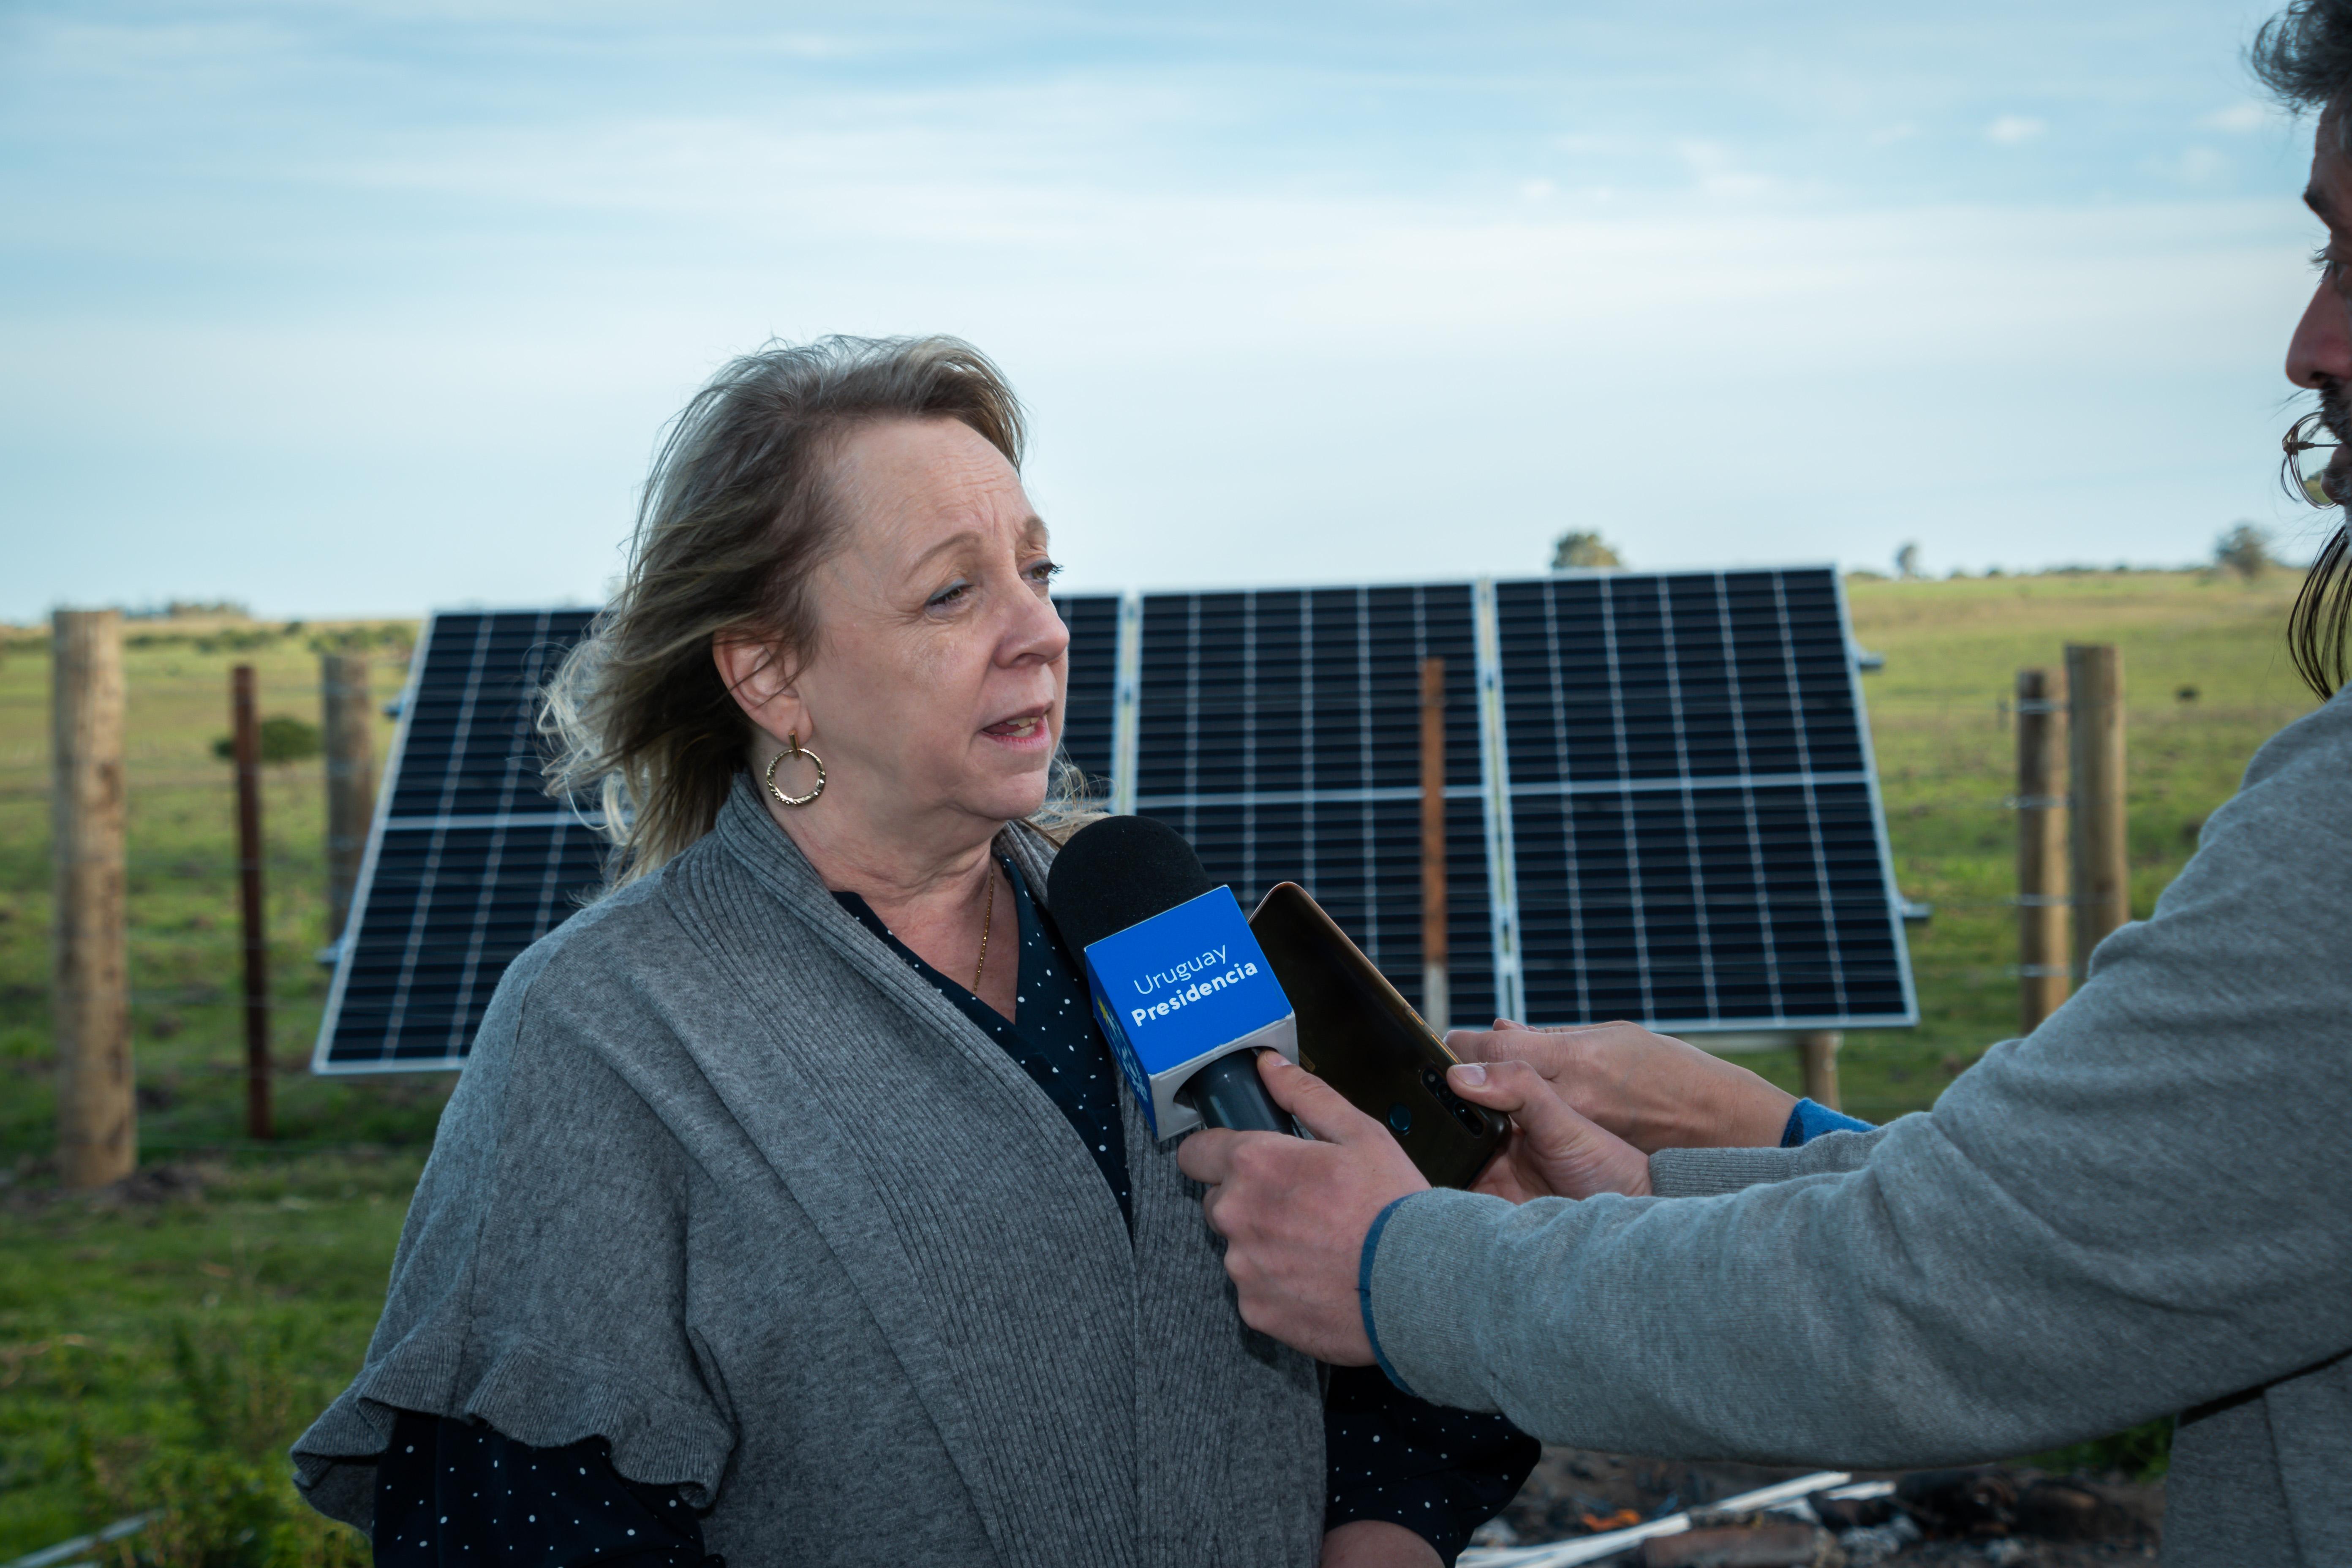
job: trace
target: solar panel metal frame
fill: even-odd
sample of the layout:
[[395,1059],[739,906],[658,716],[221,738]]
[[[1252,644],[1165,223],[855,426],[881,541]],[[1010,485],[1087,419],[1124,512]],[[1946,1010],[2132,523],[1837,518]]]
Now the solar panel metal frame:
[[[1672,1033],[1731,1036],[1916,1024],[1916,1002],[1859,672],[1853,655],[1843,584],[1833,567],[1803,565],[1654,573],[1567,573],[1524,578],[1285,589],[1178,591],[1063,595],[1057,600],[1074,633],[1066,742],[1102,747],[1100,703],[1108,697],[1109,805],[1115,812],[1158,808],[1162,801],[1137,794],[1144,747],[1143,633],[1147,603],[1235,595],[1353,595],[1367,606],[1371,594],[1466,595],[1470,600],[1475,666],[1470,682],[1476,729],[1477,783],[1447,782],[1449,817],[1463,805],[1476,805],[1486,885],[1484,900],[1468,900],[1463,879],[1453,879],[1456,970],[1470,959],[1471,995],[1486,995],[1475,977],[1482,958],[1496,1012],[1531,1023],[1583,1021],[1527,1017],[1525,938],[1519,906],[1519,867],[1514,805],[1537,794],[1512,785],[1497,595],[1517,584],[1552,584],[1589,578],[1625,583],[1662,579],[1822,572],[1832,585],[1872,842],[1883,888],[1885,929],[1899,977],[1899,1010],[1750,1014],[1732,1017],[1652,1016],[1638,1020]],[[331,1076],[452,1069],[464,1065],[471,1031],[443,1056],[337,1059],[334,1047],[413,733],[419,691],[444,622],[457,616],[575,613],[538,609],[443,612],[427,619],[403,693],[402,720],[387,763],[312,1061],[312,1071]],[[543,810],[514,815],[513,827],[569,822],[572,831],[593,829],[593,817],[551,801]],[[1419,788],[1366,786],[1339,793],[1410,806],[1417,819]],[[1461,920],[1483,902],[1487,945],[1484,955],[1465,948]],[[1418,960],[1391,975],[1411,997],[1419,994]],[[1418,902],[1418,850],[1412,860],[1412,897]],[[1100,667],[1104,634],[1111,638],[1107,671]]]

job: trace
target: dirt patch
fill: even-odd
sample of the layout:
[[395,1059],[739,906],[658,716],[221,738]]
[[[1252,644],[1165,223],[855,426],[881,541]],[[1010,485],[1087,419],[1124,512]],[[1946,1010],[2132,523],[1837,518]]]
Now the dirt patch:
[[[2131,1561],[2154,1561],[2160,1539],[2164,1486],[2105,1478],[2048,1475],[2030,1468],[2000,1466],[1913,1473],[1856,1472],[1853,1480],[1892,1482],[1888,1495],[1848,1503],[1820,1499],[1796,1514],[1836,1540],[1838,1555],[1856,1568],[1875,1564],[2001,1564],[2015,1568],[2078,1568]],[[1707,1510],[1723,1500],[1811,1472],[1732,1464],[1691,1464],[1549,1447],[1524,1488],[1478,1541],[1479,1545],[1527,1545],[1577,1538],[1682,1511]],[[1611,1562],[1640,1562],[1631,1551]]]
[[75,1203],[95,1212],[150,1209],[172,1204],[202,1201],[208,1187],[221,1179],[225,1173],[215,1166],[184,1163],[158,1163],[141,1166],[124,1179],[95,1191],[71,1192],[55,1186],[55,1160],[20,1160],[0,1185],[0,1197],[13,1213],[30,1213]]

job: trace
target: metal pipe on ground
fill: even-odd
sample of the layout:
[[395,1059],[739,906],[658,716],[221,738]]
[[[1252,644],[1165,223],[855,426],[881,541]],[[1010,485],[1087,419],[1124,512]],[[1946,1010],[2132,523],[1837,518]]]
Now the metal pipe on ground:
[[[1517,1548],[1465,1550],[1458,1559],[1459,1568],[1576,1568],[1625,1553],[1649,1540],[1685,1532],[1692,1529],[1692,1513],[1686,1510],[1628,1528],[1566,1541]],[[1708,1507],[1711,1512],[1734,1513],[1770,1509],[1845,1487],[1852,1478],[1848,1472],[1820,1472],[1720,1500]]]
[[152,1513],[142,1513],[112,1523],[97,1531],[71,1539],[9,1561],[0,1568],[51,1568],[109,1543],[138,1532],[154,1517]]

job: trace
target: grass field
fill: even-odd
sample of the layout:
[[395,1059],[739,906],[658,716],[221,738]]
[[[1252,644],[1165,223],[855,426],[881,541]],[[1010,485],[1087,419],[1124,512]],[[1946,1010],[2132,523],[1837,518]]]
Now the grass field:
[[[322,787],[316,762],[274,771],[266,790],[280,1143],[263,1150],[241,1141],[232,784],[210,743],[227,730],[227,668],[241,660],[258,667],[263,712],[318,718],[315,629],[133,623],[130,631],[132,980],[143,1157],[174,1167],[127,1199],[64,1199],[48,1191],[54,1066],[47,1023],[47,656],[37,634],[0,647],[0,1561],[191,1489],[190,1455],[230,1453],[265,1475],[276,1452],[355,1366],[372,1322],[401,1215],[450,1080],[443,1076],[317,1080],[303,1071],[325,987],[311,954],[323,940]],[[1920,1028],[1850,1036],[1842,1067],[1847,1108],[1876,1120],[1923,1107],[1986,1046],[2014,1032],[2013,822],[2007,810],[2015,740],[2000,705],[2021,665],[2060,666],[2065,641],[2113,641],[2122,647],[2128,691],[2134,910],[2146,914],[2262,740],[2312,705],[2279,649],[2291,575],[2248,584],[2182,573],[1850,584],[1856,639],[1888,661],[1864,682],[1902,889],[1937,910],[1910,938],[1924,1016]],[[350,1547],[285,1510],[282,1482],[241,1525],[214,1521],[221,1539],[251,1538],[225,1556],[166,1543],[158,1563],[333,1563]],[[1760,1056],[1749,1062],[1793,1087],[1793,1063]],[[381,695],[397,689],[401,668],[388,658],[376,665]]]
[[[2284,620],[2300,577],[2279,572],[2256,581],[2155,573],[1988,578],[1928,583],[1849,583],[1855,640],[1886,656],[1885,668],[1864,679],[1899,883],[1907,896],[1934,905],[1934,920],[1909,933],[1923,1022],[1917,1029],[1851,1034],[1840,1063],[1845,1109],[1874,1121],[1926,1107],[1958,1068],[2017,1029],[2014,818],[2003,803],[2013,791],[2015,731],[2003,706],[2020,667],[2062,668],[2065,642],[2112,642],[2120,648],[2126,679],[2129,838],[2135,916],[2145,916],[2195,847],[2197,827],[2234,792],[2247,761],[2263,741],[2315,704],[2284,655]],[[1769,1072],[1794,1089],[1793,1066],[1771,1061]]]

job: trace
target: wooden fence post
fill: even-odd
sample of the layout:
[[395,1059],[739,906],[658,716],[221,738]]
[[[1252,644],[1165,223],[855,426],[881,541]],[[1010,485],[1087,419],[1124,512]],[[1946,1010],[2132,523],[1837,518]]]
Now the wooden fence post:
[[2075,961],[2078,972],[2100,941],[2130,919],[2126,834],[2124,686],[2119,652],[2113,645],[2068,645],[2065,650],[2070,721],[2073,910]]
[[373,756],[373,713],[369,661],[362,655],[326,654],[320,658],[327,804],[326,842],[329,902],[327,941],[333,944],[343,936],[373,810],[375,786]]
[[2021,1032],[2030,1034],[2067,998],[2073,965],[2064,710],[2064,696],[2046,669],[2021,668],[2016,677],[2018,857],[2017,870],[2020,946]]
[[55,869],[52,1011],[58,1067],[58,1135],[60,1183],[68,1189],[101,1186],[131,1174],[137,1163],[136,1112],[128,987],[125,736],[125,691],[120,611],[57,611],[53,625],[53,856]]
[[1837,1054],[1843,1042],[1841,1031],[1806,1031],[1797,1037],[1803,1097],[1833,1110],[1841,1109],[1837,1070]]
[[1420,661],[1421,809],[1423,979],[1423,1016],[1441,1038],[1450,1027],[1450,964],[1446,847],[1444,679],[1445,661],[1441,658],[1424,658]]
[[247,1068],[247,1131],[248,1138],[264,1142],[273,1137],[268,945],[263,879],[259,731],[253,666],[238,665],[232,671],[232,707],[239,855],[240,914],[243,941],[243,993]]

